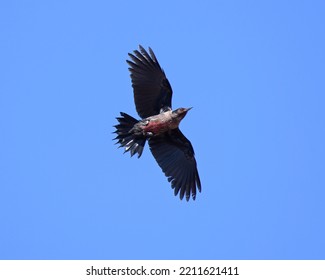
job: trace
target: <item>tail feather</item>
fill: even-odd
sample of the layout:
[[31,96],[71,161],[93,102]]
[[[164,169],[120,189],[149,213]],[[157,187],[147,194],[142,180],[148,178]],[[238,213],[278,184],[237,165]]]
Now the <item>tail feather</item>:
[[125,113],[122,112],[120,113],[121,117],[120,117],[115,118],[118,120],[119,124],[115,125],[116,130],[114,133],[118,134],[117,135],[113,140],[117,140],[116,144],[120,144],[119,148],[120,147],[125,147],[125,149],[124,153],[130,151],[131,156],[132,156],[137,153],[139,159],[142,154],[145,145],[146,139],[147,138],[136,135],[132,132],[131,131],[133,127],[138,121],[136,119]]

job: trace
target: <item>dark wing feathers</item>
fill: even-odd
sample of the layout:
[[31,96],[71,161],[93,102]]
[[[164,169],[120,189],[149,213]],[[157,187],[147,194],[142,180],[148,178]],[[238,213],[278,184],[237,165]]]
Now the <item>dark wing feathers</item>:
[[[175,195],[179,194],[181,199],[185,196],[187,201],[191,197],[195,200],[197,190],[201,192],[201,184],[198,172],[193,148],[189,140],[183,135],[181,131],[177,128],[160,136],[149,138],[149,143],[150,149],[157,162],[167,177],[174,191]],[[137,112],[141,118],[146,118],[158,114],[162,111],[171,110],[172,88],[152,49],[148,47],[148,53],[140,44],[139,50],[135,50],[133,53],[129,53],[130,60],[127,60],[130,70],[135,103]],[[131,150],[131,154],[138,152],[138,147],[144,147],[143,143],[132,142],[128,137],[123,143],[120,138],[123,136],[128,136],[129,128],[125,126],[123,118],[118,118],[120,124],[116,127],[122,131],[118,136],[119,143],[126,146]],[[123,116],[126,122],[135,122],[127,118],[129,116]]]
[[137,112],[141,118],[147,118],[147,117],[159,114],[161,109],[171,108],[172,89],[168,80],[164,72],[160,66],[151,48],[149,48],[149,53],[141,46],[139,46],[139,51],[135,49],[134,54],[128,53],[131,60],[126,60],[130,67],[131,77],[134,94],[134,98]]
[[173,188],[176,196],[179,192],[182,200],[185,194],[186,200],[188,200],[192,194],[193,201],[195,199],[197,190],[201,192],[201,184],[198,172],[193,148],[190,142],[181,132],[178,128],[161,136],[149,139],[149,144],[151,151],[157,162],[167,177]]

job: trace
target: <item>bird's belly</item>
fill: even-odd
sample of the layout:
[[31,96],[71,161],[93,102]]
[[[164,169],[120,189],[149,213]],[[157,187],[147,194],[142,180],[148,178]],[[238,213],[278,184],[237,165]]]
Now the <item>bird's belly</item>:
[[151,120],[148,124],[148,125],[143,128],[145,129],[143,129],[145,133],[151,133],[154,135],[158,135],[163,133],[171,129],[173,129],[172,124],[167,122],[157,121]]

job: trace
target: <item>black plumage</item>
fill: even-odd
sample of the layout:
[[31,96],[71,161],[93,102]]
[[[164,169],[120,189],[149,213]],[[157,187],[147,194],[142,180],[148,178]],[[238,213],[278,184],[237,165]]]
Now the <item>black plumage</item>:
[[120,145],[125,148],[125,152],[130,151],[131,156],[137,153],[140,158],[145,144],[148,139],[151,152],[168,179],[174,191],[175,195],[179,193],[181,200],[185,196],[188,201],[191,195],[195,201],[197,190],[201,192],[201,184],[197,168],[194,151],[190,142],[182,133],[178,127],[180,122],[191,108],[180,108],[174,111],[171,109],[172,91],[170,84],[153,51],[149,47],[149,53],[141,46],[139,46],[139,51],[135,49],[134,54],[129,53],[130,60],[127,61],[131,75],[132,85],[134,93],[134,99],[137,111],[142,120],[137,120],[125,113],[121,113],[121,117],[116,118],[119,123],[115,125],[116,129],[117,137],[115,138]]
[[131,73],[132,86],[134,91],[134,99],[137,112],[141,118],[146,118],[160,113],[161,109],[166,110],[171,109],[172,89],[168,80],[164,72],[161,68],[151,48],[149,48],[150,56],[142,46],[138,46],[141,52],[135,50],[134,55],[130,53],[128,54],[133,61],[126,60],[130,67],[129,69]]

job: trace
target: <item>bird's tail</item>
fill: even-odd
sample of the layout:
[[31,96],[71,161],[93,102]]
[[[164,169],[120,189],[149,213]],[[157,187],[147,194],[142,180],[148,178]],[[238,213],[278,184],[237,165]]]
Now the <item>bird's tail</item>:
[[113,139],[118,141],[116,143],[121,145],[118,147],[125,147],[125,152],[130,151],[131,156],[132,156],[136,153],[138,153],[138,158],[142,155],[143,149],[145,145],[146,139],[147,138],[136,135],[131,131],[133,127],[138,121],[136,119],[125,113],[121,112],[121,117],[117,117],[116,119],[118,120],[119,124],[115,125],[116,130],[117,131],[113,132],[117,134],[117,137]]

